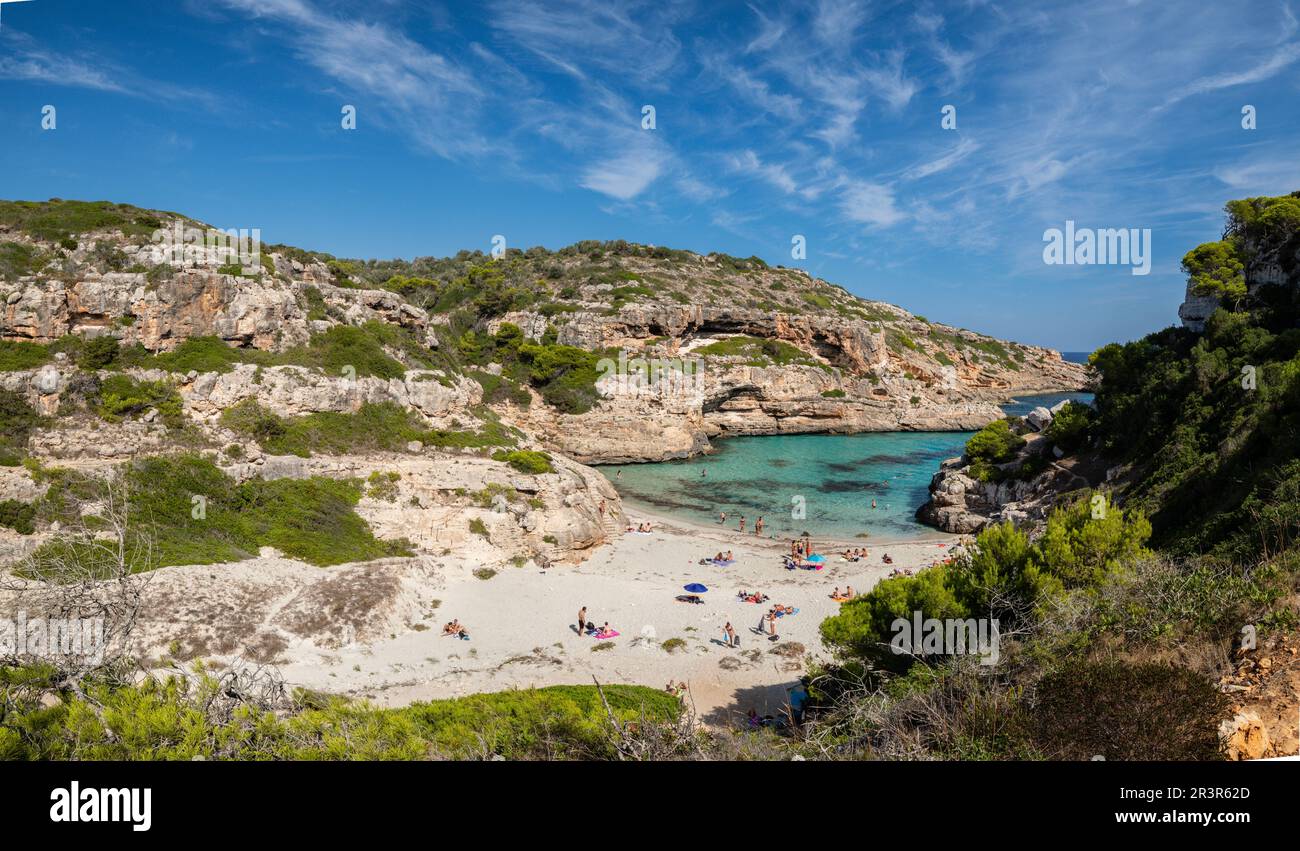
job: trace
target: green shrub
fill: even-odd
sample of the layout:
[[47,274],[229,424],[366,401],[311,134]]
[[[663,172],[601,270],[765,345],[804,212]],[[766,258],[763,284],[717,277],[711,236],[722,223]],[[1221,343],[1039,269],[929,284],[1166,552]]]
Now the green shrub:
[[371,498],[389,502],[395,502],[398,494],[397,484],[401,479],[401,474],[396,471],[376,471],[372,472],[366,481],[367,486],[366,495]]
[[[124,467],[134,530],[151,540],[154,560],[147,562],[141,552],[131,566],[136,571],[177,564],[205,564],[246,559],[255,556],[261,546],[273,546],[288,555],[321,566],[410,553],[409,543],[377,540],[354,509],[361,495],[360,483],[323,478],[233,481],[208,459],[193,455],[147,457]],[[79,516],[78,502],[95,502],[102,489],[83,473],[59,472],[50,474],[50,488],[37,511],[49,519],[70,522]],[[36,550],[37,561],[66,551],[67,544],[57,537]]]
[[51,350],[46,346],[26,342],[0,341],[0,372],[5,372],[32,369],[43,365],[51,360],[52,354]]
[[43,418],[28,404],[24,395],[15,391],[0,389],[0,466],[16,466],[26,454],[27,444],[32,432],[43,422]]
[[1002,463],[1010,460],[1026,443],[1025,439],[1011,432],[1009,422],[1005,420],[997,420],[985,426],[968,440],[965,447],[965,453],[970,460],[992,463]]
[[1042,535],[1031,543],[1027,534],[1008,523],[990,527],[978,534],[975,551],[962,553],[950,564],[927,568],[916,575],[883,579],[873,590],[842,605],[839,614],[821,622],[824,643],[846,656],[872,659],[887,665],[907,665],[909,658],[895,655],[888,648],[893,620],[920,611],[927,618],[997,617],[1004,632],[1033,623],[1056,600],[1072,590],[1095,591],[1136,561],[1151,555],[1145,546],[1151,531],[1150,525],[1139,512],[1123,510],[1104,500],[1096,513],[1089,499],[1080,499],[1071,504],[1059,506],[1050,514]]
[[4,715],[0,716],[0,759],[22,760],[362,760],[481,759],[490,754],[513,760],[611,760],[618,756],[606,714],[606,703],[620,722],[672,722],[681,711],[676,698],[661,691],[641,686],[604,685],[603,698],[594,686],[554,686],[416,703],[397,709],[380,708],[339,697],[300,693],[292,710],[276,714],[241,705],[219,723],[205,710],[220,694],[218,681],[205,675],[192,684],[181,678],[148,678],[138,685],[89,684],[89,699],[53,689],[58,676],[52,669],[0,667],[0,687],[9,698]]
[[493,445],[494,436],[474,433],[451,433],[427,429],[411,410],[394,402],[364,403],[356,413],[321,412],[286,419],[263,407],[252,397],[224,411],[220,422],[228,428],[257,442],[264,451],[274,454],[290,454],[308,458],[314,454],[347,454],[380,451],[403,452],[409,442],[417,441],[434,446],[452,445],[451,435],[464,434],[463,445]]
[[528,450],[500,450],[492,454],[494,460],[503,461],[519,472],[533,475],[550,473],[554,472],[550,454],[543,452]]
[[98,392],[97,410],[100,416],[111,423],[140,416],[150,409],[157,409],[163,421],[169,428],[180,427],[184,423],[182,399],[173,385],[164,381],[138,381],[126,375],[116,374],[108,377],[103,381]]
[[1044,433],[1047,438],[1064,452],[1070,454],[1084,448],[1088,439],[1088,430],[1091,423],[1092,410],[1089,406],[1071,401],[1056,413]]
[[1247,294],[1243,260],[1238,243],[1234,240],[1226,240],[1218,242],[1205,243],[1190,251],[1182,258],[1181,268],[1189,277],[1189,281],[1195,294],[1216,296],[1231,304],[1241,301]]
[[20,278],[36,274],[46,264],[48,257],[38,248],[27,244],[7,241],[0,243],[0,280],[15,281]]
[[0,525],[13,529],[21,534],[30,535],[35,531],[34,522],[36,510],[34,505],[13,499],[8,499],[0,502]]
[[119,343],[115,338],[105,335],[85,341],[76,356],[77,366],[84,370],[93,371],[107,368],[117,359],[120,349]]

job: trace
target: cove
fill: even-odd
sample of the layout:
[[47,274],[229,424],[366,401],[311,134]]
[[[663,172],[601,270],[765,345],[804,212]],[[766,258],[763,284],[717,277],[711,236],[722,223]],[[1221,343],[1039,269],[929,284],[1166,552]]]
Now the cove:
[[[765,522],[764,537],[789,538],[807,532],[815,538],[863,542],[901,540],[944,535],[915,521],[915,510],[928,499],[928,486],[941,461],[959,455],[972,432],[887,432],[849,435],[814,434],[737,437],[716,441],[714,454],[679,461],[598,467],[630,505],[693,524],[718,526],[719,512],[727,512],[727,528],[734,530],[741,515],[746,519],[746,534],[752,534],[754,520],[761,515]],[[1088,393],[1054,393],[1020,397],[1002,407],[1010,415],[1023,415],[1037,405],[1049,407],[1065,399],[1090,401]],[[801,520],[791,515],[802,504],[805,513]]]

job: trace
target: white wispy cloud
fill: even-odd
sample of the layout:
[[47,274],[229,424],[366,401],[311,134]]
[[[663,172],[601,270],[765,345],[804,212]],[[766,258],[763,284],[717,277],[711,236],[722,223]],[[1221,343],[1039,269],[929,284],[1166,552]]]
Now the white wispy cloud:
[[969,138],[961,138],[951,151],[937,158],[909,167],[903,174],[904,179],[911,180],[919,179],[946,171],[962,161],[979,149],[979,144]]
[[665,164],[665,154],[652,146],[636,146],[612,157],[594,163],[585,170],[579,182],[582,187],[622,201],[630,201],[647,189],[662,174]]
[[840,198],[840,208],[845,217],[853,222],[876,226],[892,226],[904,220],[907,216],[897,209],[893,190],[886,186],[866,181],[852,181],[844,188]]
[[481,131],[478,119],[485,94],[473,72],[456,60],[430,49],[386,25],[336,16],[305,0],[217,0],[227,7],[279,28],[299,58],[347,88],[348,92],[367,96],[368,104],[359,104],[360,120],[365,120],[365,105],[376,106],[379,119],[403,127],[419,145],[447,158],[477,157],[504,150]]
[[1300,58],[1300,43],[1291,43],[1278,48],[1267,59],[1245,70],[1221,73],[1202,77],[1172,93],[1160,108],[1167,108],[1187,98],[1227,88],[1260,82],[1271,78],[1292,65]]
[[786,193],[794,193],[798,187],[796,182],[783,165],[763,162],[753,150],[745,150],[728,156],[728,161],[730,168],[733,172],[751,176],[755,176]]
[[43,82],[56,85],[76,87],[108,92],[127,93],[128,89],[113,79],[101,68],[93,68],[70,58],[38,52],[29,52],[21,55],[11,56],[0,56],[0,78]]
[[564,2],[539,2],[535,0],[510,0],[491,5],[490,24],[508,38],[508,43],[525,49],[561,71],[579,79],[588,79],[592,68],[613,76],[634,78],[644,82],[653,82],[674,66],[681,50],[681,43],[672,28],[678,17],[672,5],[647,2],[614,3],[603,0],[568,0]]

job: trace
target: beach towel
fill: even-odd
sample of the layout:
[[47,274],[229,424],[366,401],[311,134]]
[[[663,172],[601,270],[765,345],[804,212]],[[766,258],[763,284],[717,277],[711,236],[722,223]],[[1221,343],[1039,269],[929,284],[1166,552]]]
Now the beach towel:
[[710,559],[709,561],[718,566],[728,566],[734,563],[736,559],[724,560]]
[[598,639],[607,639],[620,636],[620,634],[618,631],[612,630],[608,632],[599,632],[594,635]]

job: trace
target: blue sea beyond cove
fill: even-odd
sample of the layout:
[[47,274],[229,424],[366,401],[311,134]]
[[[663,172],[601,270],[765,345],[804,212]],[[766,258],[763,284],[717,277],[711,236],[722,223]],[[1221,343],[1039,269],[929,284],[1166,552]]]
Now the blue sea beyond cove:
[[[715,442],[716,453],[683,461],[599,467],[629,504],[698,524],[717,524],[720,512],[727,512],[727,526],[734,530],[741,515],[746,519],[746,532],[752,532],[754,520],[761,515],[765,522],[764,534],[786,539],[807,532],[817,538],[853,541],[865,533],[869,540],[900,540],[939,533],[915,521],[915,510],[928,499],[928,485],[942,460],[959,455],[971,432],[899,432],[850,435],[790,435],[730,438]],[[1064,399],[1091,400],[1087,393],[1055,393],[1021,397],[1002,407],[1008,414],[1023,415],[1037,405],[1049,407]],[[804,519],[792,519],[792,510],[802,499]],[[1068,360],[1085,361],[1088,353],[1063,353]]]

